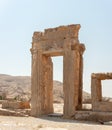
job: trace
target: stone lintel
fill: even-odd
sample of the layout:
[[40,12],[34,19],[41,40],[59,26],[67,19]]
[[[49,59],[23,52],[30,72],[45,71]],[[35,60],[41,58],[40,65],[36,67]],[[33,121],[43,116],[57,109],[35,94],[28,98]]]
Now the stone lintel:
[[100,80],[112,79],[112,73],[92,73],[91,77],[94,78],[96,78]]
[[61,50],[47,50],[49,51],[45,51],[41,54],[48,56],[53,56],[51,57],[56,56],[63,56],[63,51]]

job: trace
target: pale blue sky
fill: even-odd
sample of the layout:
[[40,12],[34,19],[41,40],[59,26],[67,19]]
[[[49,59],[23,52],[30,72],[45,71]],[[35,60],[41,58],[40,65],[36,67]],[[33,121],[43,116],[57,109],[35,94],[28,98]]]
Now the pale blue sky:
[[[34,31],[41,31],[45,29],[45,28],[54,27],[62,25],[75,24],[81,24],[81,28],[79,34],[79,38],[80,42],[85,44],[86,48],[84,55],[84,89],[89,91],[90,87],[91,75],[92,72],[112,72],[112,62],[111,58],[112,54],[112,0],[0,0],[0,73],[8,74],[13,75],[30,75],[31,71],[31,55],[29,50],[31,47],[32,36]],[[54,61],[55,70],[54,72],[55,74],[54,79],[58,80],[62,80],[62,58],[56,58],[52,61]],[[107,84],[109,91],[105,93],[112,95],[112,82],[107,81]]]

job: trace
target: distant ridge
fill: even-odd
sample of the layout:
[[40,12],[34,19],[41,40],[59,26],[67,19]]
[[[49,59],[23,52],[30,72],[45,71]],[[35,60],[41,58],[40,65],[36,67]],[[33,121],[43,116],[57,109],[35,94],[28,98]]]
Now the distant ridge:
[[[30,100],[31,96],[31,77],[29,76],[13,76],[5,74],[0,74],[0,93],[5,92],[7,97],[10,98],[14,98],[18,97],[22,98],[26,100]],[[54,102],[63,102],[63,83],[62,83],[59,81],[54,81],[53,84],[54,88],[53,86],[53,90]],[[90,99],[90,94],[86,92],[83,92],[83,95],[85,99]]]

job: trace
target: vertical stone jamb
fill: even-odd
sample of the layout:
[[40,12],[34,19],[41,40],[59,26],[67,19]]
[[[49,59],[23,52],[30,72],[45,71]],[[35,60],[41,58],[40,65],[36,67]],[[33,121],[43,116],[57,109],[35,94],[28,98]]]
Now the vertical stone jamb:
[[97,89],[98,101],[102,101],[102,89],[101,80],[99,80]]
[[49,109],[48,113],[53,113],[54,112],[53,105],[53,63],[51,57],[49,57],[49,76],[48,74],[49,80],[49,92],[48,97],[49,95],[48,104],[49,108],[47,109]]
[[46,56],[43,56],[42,60],[43,58],[43,82],[42,80],[43,84],[43,93],[42,96],[43,94],[42,104],[43,114],[46,114],[53,113],[53,66],[51,58]]
[[67,39],[65,40],[64,49],[64,68],[63,72],[64,76],[62,77],[64,77],[63,81],[64,87],[64,116],[65,118],[73,116],[75,114],[75,110],[77,109],[78,104],[78,100],[79,84],[79,59],[80,55],[78,51],[76,50],[71,50],[71,43],[69,39]]
[[85,50],[85,48],[84,44],[80,44],[79,52],[80,54],[80,61],[79,74],[79,91],[78,95],[79,93],[78,98],[78,109],[80,109],[81,111],[82,107],[82,102],[83,88],[83,54]]
[[39,49],[35,49],[37,48],[31,50],[32,52],[32,73],[31,78],[32,76],[31,81],[31,95],[32,93],[31,98],[31,115],[34,116],[40,116],[42,114],[41,107],[42,99],[41,101],[42,95],[41,86],[42,74],[41,76],[42,72],[42,67],[41,69],[42,65],[42,51]]
[[94,77],[94,74],[92,74],[91,79],[91,89],[92,103],[92,107],[94,111],[96,103],[102,100],[101,86],[101,80]]

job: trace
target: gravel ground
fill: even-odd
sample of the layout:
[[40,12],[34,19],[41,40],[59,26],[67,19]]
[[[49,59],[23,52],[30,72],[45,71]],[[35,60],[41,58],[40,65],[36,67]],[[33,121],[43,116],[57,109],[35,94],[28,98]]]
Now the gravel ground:
[[[106,122],[102,125],[98,123],[94,122],[85,121],[81,121],[71,120],[63,119],[59,117],[52,117],[44,116],[40,118],[28,117],[20,117],[4,116],[0,116],[0,130],[99,130],[97,129],[104,130],[112,130],[112,122]],[[63,108],[63,104],[54,104],[55,112],[62,113]]]

